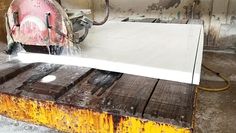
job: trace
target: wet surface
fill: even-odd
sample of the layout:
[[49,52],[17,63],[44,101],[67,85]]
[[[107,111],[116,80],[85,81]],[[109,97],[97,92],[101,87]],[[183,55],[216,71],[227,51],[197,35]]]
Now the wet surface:
[[[236,54],[210,53],[205,53],[203,63],[207,65],[213,69],[230,78],[231,82],[231,88],[227,91],[215,93],[200,91],[199,92],[197,100],[197,104],[196,125],[196,133],[208,133],[212,132],[217,133],[231,133],[236,132],[236,126],[235,128],[236,123],[235,119],[236,119],[236,67]],[[223,81],[207,71],[203,70],[202,73],[202,85],[210,87],[222,87],[226,84]]]
[[230,90],[224,92],[214,93],[205,92],[201,91],[199,92],[198,101],[198,105],[196,117],[196,133],[231,133],[236,132],[236,126],[235,128],[236,123],[235,118],[236,120],[236,110],[235,112],[236,106],[236,83],[232,84],[232,85]]

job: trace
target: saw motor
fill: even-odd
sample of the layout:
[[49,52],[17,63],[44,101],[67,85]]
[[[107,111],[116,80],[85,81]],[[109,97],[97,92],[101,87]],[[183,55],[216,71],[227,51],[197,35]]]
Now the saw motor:
[[69,47],[78,47],[81,42],[85,39],[92,25],[100,25],[104,24],[107,20],[109,15],[109,0],[105,0],[106,4],[106,16],[103,21],[99,22],[93,21],[87,17],[91,12],[90,10],[70,9],[64,9],[61,5],[61,0],[13,0],[10,6],[6,15],[6,23],[8,46],[8,50],[6,50],[6,54],[13,54],[18,52],[20,47],[28,52],[41,53],[57,54],[61,54],[62,50]]

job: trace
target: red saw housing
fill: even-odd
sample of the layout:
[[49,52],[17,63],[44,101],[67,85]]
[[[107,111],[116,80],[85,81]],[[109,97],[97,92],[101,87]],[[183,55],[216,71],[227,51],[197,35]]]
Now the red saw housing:
[[9,33],[14,41],[26,45],[33,45],[42,46],[57,45],[62,46],[74,44],[71,41],[73,38],[72,26],[67,15],[59,3],[54,0],[13,0],[10,6],[6,16],[8,21]]

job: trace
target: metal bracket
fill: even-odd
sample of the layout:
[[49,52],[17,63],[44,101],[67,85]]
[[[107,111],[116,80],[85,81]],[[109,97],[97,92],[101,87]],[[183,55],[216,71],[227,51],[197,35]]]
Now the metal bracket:
[[14,12],[13,14],[14,24],[19,27],[20,26],[19,17],[19,13],[18,12]]
[[51,13],[46,13],[46,24],[47,28],[51,29],[52,27],[50,24],[49,18],[51,15]]

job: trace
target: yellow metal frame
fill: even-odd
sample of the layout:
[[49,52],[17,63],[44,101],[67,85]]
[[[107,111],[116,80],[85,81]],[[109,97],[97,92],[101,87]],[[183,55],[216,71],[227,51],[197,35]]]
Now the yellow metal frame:
[[19,97],[14,96],[6,94],[0,94],[0,114],[14,119],[32,123],[39,125],[42,125],[62,131],[69,132],[95,133],[115,133],[113,132],[122,133],[182,133],[190,133],[192,129],[179,127],[172,125],[162,123],[158,123],[153,121],[132,117],[121,117],[118,123],[114,123],[114,116],[104,112],[96,112],[92,110],[75,108],[67,105],[63,105],[48,101],[40,101]]

